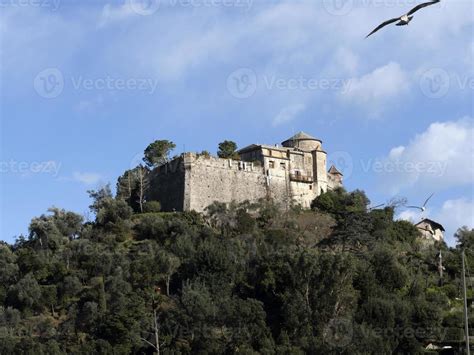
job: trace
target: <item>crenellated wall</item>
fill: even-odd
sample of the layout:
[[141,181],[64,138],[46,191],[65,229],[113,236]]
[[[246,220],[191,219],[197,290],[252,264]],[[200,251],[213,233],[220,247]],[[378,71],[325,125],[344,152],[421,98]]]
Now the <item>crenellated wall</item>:
[[[201,156],[191,153],[187,153],[182,156],[154,170],[151,175],[148,197],[151,200],[159,200],[164,211],[174,211],[193,210],[201,212],[208,206],[216,201],[226,203],[234,201],[238,203],[248,200],[253,201],[269,197],[284,206],[290,206],[292,199],[300,200],[301,196],[307,194],[310,184],[290,181],[287,171],[276,169],[268,169],[255,163]],[[305,207],[309,207],[310,199],[304,203]]]
[[186,153],[170,162],[155,169],[151,175],[148,197],[151,200],[159,200],[164,211],[173,211],[194,210],[200,212],[204,211],[209,205],[216,201],[224,203],[250,201],[254,202],[263,198],[271,198],[283,207],[287,207],[293,204],[298,204],[305,208],[309,208],[315,197],[320,194],[321,190],[326,190],[327,183],[325,167],[326,161],[326,154],[322,151],[310,153],[296,152],[279,156],[274,153],[260,157],[264,161],[250,162],[224,159],[190,153]]
[[216,201],[227,203],[234,201],[238,203],[245,201],[245,200],[254,201],[267,196],[265,175],[262,167],[257,166],[252,163],[235,161],[228,159],[223,159],[211,157],[197,156],[193,154],[187,154],[185,157],[186,172],[185,201],[185,210],[191,210],[202,211],[208,206]]

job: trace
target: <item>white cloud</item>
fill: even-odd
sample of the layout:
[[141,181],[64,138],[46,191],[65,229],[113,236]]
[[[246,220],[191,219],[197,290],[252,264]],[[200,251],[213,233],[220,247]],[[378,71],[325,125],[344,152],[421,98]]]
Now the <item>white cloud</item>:
[[306,106],[303,104],[294,104],[296,105],[291,105],[283,108],[277,115],[274,119],[273,121],[273,125],[275,126],[293,121],[298,115],[299,114],[305,110]]
[[405,188],[417,187],[425,190],[433,189],[440,190],[452,187],[473,184],[474,178],[474,118],[464,118],[457,121],[437,122],[431,124],[426,131],[415,136],[407,145],[393,148],[383,162],[381,175],[384,187],[389,187],[392,193],[396,193]]
[[444,236],[445,242],[452,246],[455,245],[454,235],[459,228],[466,226],[469,228],[474,228],[474,201],[464,197],[456,199],[451,199],[444,202],[440,209],[434,210],[427,209],[425,212],[421,213],[420,211],[409,209],[404,210],[395,218],[399,220],[405,220],[415,224],[423,218],[429,218],[441,224],[445,229]]
[[[36,11],[30,19],[27,10],[8,16],[1,33],[7,42],[5,59],[16,67],[8,68],[8,73],[25,72],[16,68],[22,62],[33,63],[36,71],[51,66],[66,67],[65,72],[75,73],[76,60],[70,60],[81,55],[80,51],[93,41],[98,27],[126,24],[126,31],[110,31],[101,33],[102,44],[94,50],[97,66],[88,68],[92,72],[116,72],[124,76],[140,75],[180,84],[189,78],[204,81],[214,88],[218,77],[224,82],[227,74],[240,67],[251,67],[260,75],[275,75],[279,77],[289,77],[353,79],[352,90],[342,96],[350,103],[356,103],[368,109],[371,116],[380,115],[392,99],[404,94],[407,84],[406,75],[423,62],[429,67],[446,67],[453,63],[453,58],[459,58],[460,42],[465,41],[464,32],[472,21],[469,10],[472,5],[469,1],[434,6],[406,28],[393,28],[366,42],[364,37],[379,20],[374,17],[374,9],[380,19],[405,10],[413,1],[399,2],[385,6],[370,1],[365,4],[356,4],[346,16],[333,16],[320,1],[297,2],[285,0],[278,2],[253,2],[251,7],[209,6],[183,6],[182,2],[163,2],[153,16],[141,16],[131,5],[141,0],[127,0],[104,5],[99,4],[83,7],[73,17],[69,11],[45,12]],[[338,96],[338,92],[317,90],[307,93],[306,104],[326,94],[325,103]],[[259,104],[269,111],[274,110],[274,101],[268,91],[265,97],[259,97]],[[422,51],[418,50],[419,42],[409,38],[433,39],[432,45]],[[291,105],[295,98],[278,97],[281,105]],[[393,58],[396,52],[396,61],[380,67],[389,58]],[[12,53],[12,46],[19,55]],[[163,90],[173,87],[164,85]]]
[[418,223],[422,218],[422,217],[426,217],[429,213],[429,211],[425,211],[423,214],[419,211],[414,209],[407,209],[403,211],[396,217],[397,218],[395,219],[408,221],[414,224]]
[[474,228],[474,201],[466,198],[459,198],[445,201],[440,211],[434,215],[434,219],[443,225],[446,228],[445,239],[451,246],[455,243],[453,236],[457,229],[466,226],[469,228]]
[[103,179],[101,174],[88,172],[74,172],[73,175],[73,180],[82,183],[86,185],[93,185],[98,183]]
[[[89,30],[88,23],[80,16],[72,22],[61,16],[60,11],[48,11],[32,6],[17,7],[13,6],[0,6],[2,12],[0,18],[1,59],[0,72],[6,81],[23,85],[26,79],[29,84],[32,79],[31,75],[36,75],[39,71],[49,67],[59,66],[68,58],[82,45],[82,41]],[[11,84],[7,86],[11,90],[16,86]],[[25,87],[20,88],[25,92]]]
[[109,4],[104,5],[101,16],[99,20],[98,27],[100,28],[115,22],[121,21],[137,14],[137,13],[133,11],[130,1],[126,1],[124,4],[117,6],[113,6]]
[[337,67],[339,73],[347,73],[350,75],[355,75],[359,66],[359,57],[351,50],[345,47],[337,48],[334,58],[334,63]]
[[372,115],[376,116],[380,114],[386,104],[392,100],[401,96],[407,92],[410,86],[410,82],[408,74],[404,71],[398,63],[390,61],[387,65],[377,68],[371,72],[359,78],[352,78],[348,89],[341,93],[341,97],[347,101],[355,103],[367,109]]

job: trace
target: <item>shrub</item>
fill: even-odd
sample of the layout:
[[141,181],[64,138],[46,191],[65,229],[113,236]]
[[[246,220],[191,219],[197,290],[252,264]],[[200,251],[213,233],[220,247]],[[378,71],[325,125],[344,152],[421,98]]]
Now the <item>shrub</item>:
[[144,208],[144,212],[149,213],[153,213],[160,212],[161,210],[161,206],[160,202],[156,201],[149,201],[145,203]]

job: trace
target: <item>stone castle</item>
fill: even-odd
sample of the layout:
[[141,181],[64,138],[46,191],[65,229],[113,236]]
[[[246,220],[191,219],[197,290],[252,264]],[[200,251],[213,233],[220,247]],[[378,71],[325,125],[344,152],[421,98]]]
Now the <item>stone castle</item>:
[[224,203],[249,201],[254,202],[266,197],[285,207],[299,205],[304,208],[309,208],[313,199],[326,190],[342,186],[342,174],[333,165],[327,170],[327,154],[322,147],[322,141],[305,133],[301,132],[284,141],[280,146],[253,144],[237,151],[240,160],[225,159],[191,153],[185,153],[169,162],[154,169],[150,181],[149,199],[160,201],[163,211],[205,211],[206,207],[216,201]]

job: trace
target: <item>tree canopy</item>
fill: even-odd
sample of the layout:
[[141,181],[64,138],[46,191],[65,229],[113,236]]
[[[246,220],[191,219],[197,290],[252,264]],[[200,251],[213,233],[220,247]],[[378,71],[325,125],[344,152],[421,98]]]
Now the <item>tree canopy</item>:
[[[448,248],[444,243],[425,245],[420,240],[418,231],[411,223],[393,220],[394,209],[367,210],[368,200],[362,191],[332,191],[317,198],[311,211],[294,208],[283,212],[269,200],[252,203],[210,205],[206,214],[159,212],[159,206],[151,204],[142,211],[132,209],[122,196],[113,197],[109,187],[90,192],[93,220],[84,222],[82,216],[56,208],[31,221],[29,237],[19,239],[14,245],[0,244],[0,354],[152,354],[158,347],[163,354],[220,353],[273,354],[409,354],[422,353],[427,344],[445,341],[458,342],[462,340],[462,306],[460,284],[460,250],[465,247],[469,266],[474,264],[474,252],[469,251],[474,239],[474,231],[463,228],[457,234],[458,248]],[[445,272],[441,283],[437,266],[439,250],[443,252]]]
[[231,159],[235,159],[238,158],[238,154],[236,153],[237,149],[237,144],[232,141],[226,140],[218,144],[218,150],[217,154],[219,158]]
[[144,156],[143,160],[148,167],[152,168],[160,165],[167,161],[171,152],[177,147],[172,141],[164,140],[157,140],[152,143],[148,145],[144,152]]

